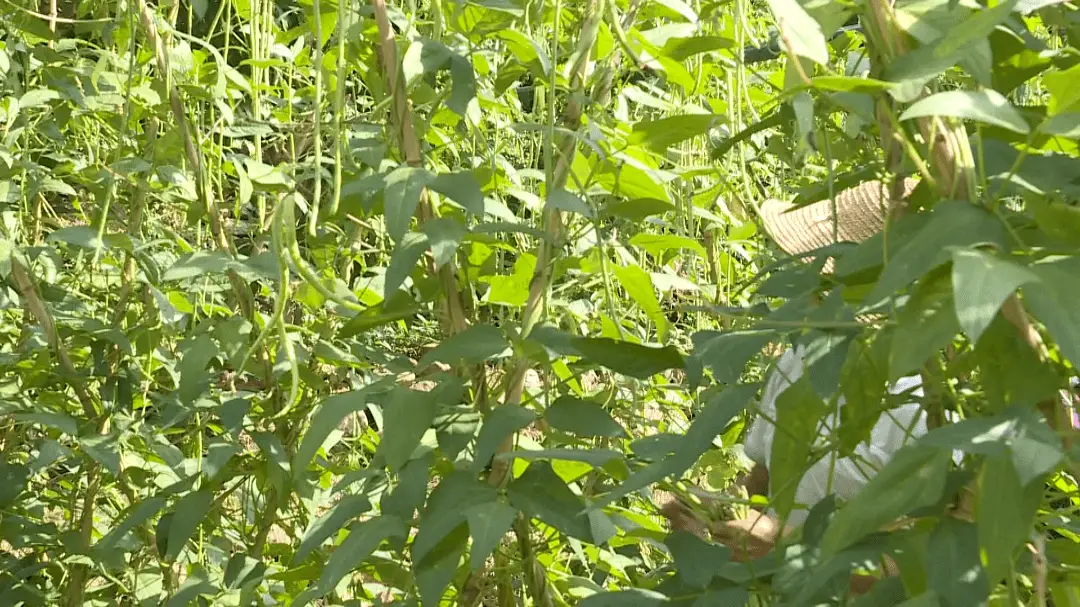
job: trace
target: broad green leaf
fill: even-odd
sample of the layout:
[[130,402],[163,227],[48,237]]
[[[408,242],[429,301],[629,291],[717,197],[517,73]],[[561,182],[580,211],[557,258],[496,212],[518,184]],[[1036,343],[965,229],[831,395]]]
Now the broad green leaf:
[[13,464],[6,462],[0,462],[0,507],[7,508],[13,504],[19,496],[26,488],[30,475],[30,468],[24,465]]
[[421,515],[416,535],[411,548],[411,553],[414,563],[428,563],[441,557],[440,553],[451,547],[445,546],[448,539],[453,539],[453,533],[460,528],[464,530],[467,519],[466,513],[474,506],[493,502],[498,500],[496,488],[485,482],[480,481],[470,473],[462,471],[455,471],[443,477],[437,488],[432,491],[424,511]]
[[342,529],[350,520],[368,512],[372,509],[372,504],[365,495],[347,495],[337,502],[326,512],[310,524],[304,533],[299,546],[292,557],[292,564],[300,564],[308,554],[320,546],[328,539]]
[[222,471],[233,456],[240,452],[241,448],[240,446],[221,438],[211,439],[206,447],[207,454],[203,462],[202,471],[208,480],[212,480]]
[[987,457],[981,469],[977,495],[976,520],[979,544],[983,552],[987,576],[993,585],[1007,576],[1016,549],[1028,539],[1044,489],[1041,484],[1034,483],[1025,488],[1021,483],[1012,462],[1007,458],[999,455]]
[[190,493],[176,503],[168,531],[167,550],[165,558],[174,562],[191,537],[204,521],[213,503],[215,495],[212,491],[204,489]]
[[928,586],[951,607],[972,607],[986,605],[989,597],[990,589],[979,555],[978,535],[975,524],[947,516],[942,518],[930,536],[928,548]]
[[1043,84],[1049,93],[1050,99],[1048,110],[1051,116],[1056,116],[1064,113],[1080,111],[1080,93],[1077,89],[1076,83],[1080,75],[1080,65],[1075,65],[1067,69],[1050,71],[1043,75]]
[[166,498],[161,495],[156,495],[140,502],[129,510],[128,514],[121,523],[110,531],[93,546],[94,551],[103,554],[113,550],[117,543],[136,527],[145,522],[158,513],[166,505]]
[[79,447],[95,461],[102,465],[105,469],[115,476],[119,476],[121,472],[121,460],[116,437],[111,435],[91,435],[78,438]]
[[669,328],[669,323],[657,297],[650,275],[637,265],[628,265],[626,266],[616,266],[612,268],[615,275],[621,285],[646,314],[656,327],[659,340],[662,342],[666,340]]
[[656,374],[669,369],[683,368],[684,362],[682,356],[673,346],[656,347],[648,346],[606,338],[574,338],[571,342],[572,346],[579,351],[585,360],[600,364],[615,372],[640,379],[646,379]]
[[735,43],[734,39],[713,35],[697,35],[685,37],[672,37],[666,41],[662,49],[667,56],[677,61],[683,62],[691,56],[734,47]]
[[424,38],[413,40],[402,58],[402,72],[410,86],[421,74],[433,73],[446,69],[450,70],[453,82],[450,96],[447,102],[447,107],[464,118],[469,104],[475,96],[474,71],[469,60],[457,54],[440,42]]
[[631,134],[628,138],[628,143],[642,145],[656,152],[662,152],[671,146],[694,137],[707,134],[710,129],[726,122],[726,117],[710,114],[687,114],[637,122],[633,127]]
[[221,251],[196,251],[180,258],[167,269],[162,276],[162,281],[169,281],[203,277],[208,274],[217,274],[224,273],[232,267],[233,260],[229,255]]
[[949,276],[941,275],[933,278],[927,277],[919,282],[904,307],[900,310],[897,330],[892,333],[888,370],[888,379],[893,381],[923,368],[924,364],[942,348],[951,342],[961,330],[956,314],[956,307]]
[[827,65],[829,60],[828,46],[820,25],[803,7],[797,0],[768,0],[768,5],[773,15],[790,52],[798,56],[804,57],[821,65]]
[[1070,204],[1054,204],[1042,199],[1042,197],[1034,197],[1030,204],[1034,214],[1036,222],[1041,230],[1053,238],[1075,246],[1080,246],[1080,208]]
[[771,330],[750,330],[746,331],[701,331],[692,336],[694,347],[693,356],[700,358],[703,364],[711,368],[716,381],[727,384],[737,382],[742,375],[748,361],[760,354],[766,345],[778,337],[776,332]]
[[298,472],[306,468],[331,432],[340,425],[345,418],[366,408],[374,395],[389,391],[393,383],[387,380],[380,380],[356,390],[330,396],[318,404],[309,426],[294,456],[292,467]]
[[1001,413],[1011,406],[1031,407],[1043,402],[1059,399],[1060,378],[1053,368],[1045,363],[1010,322],[999,315],[983,334],[982,338],[975,345],[975,361],[979,366],[979,373],[986,402],[985,411],[991,413]]
[[423,368],[436,362],[440,362],[453,366],[461,364],[476,364],[504,354],[510,346],[509,342],[499,328],[485,324],[479,324],[471,327],[446,339],[419,360],[418,367]]
[[327,562],[317,583],[299,595],[293,604],[300,606],[306,605],[313,600],[329,594],[348,573],[354,570],[370,556],[387,538],[407,535],[405,527],[401,521],[395,517],[383,515],[366,521],[356,522],[350,526],[348,536],[333,552]]
[[408,231],[411,220],[415,212],[423,191],[434,180],[434,176],[429,172],[423,169],[406,166],[400,166],[388,174],[385,181],[384,202],[385,221],[388,233],[395,242],[401,241]]
[[466,227],[459,221],[452,217],[439,217],[424,222],[422,228],[428,239],[437,270],[452,260],[467,232]]
[[892,83],[874,79],[849,76],[816,76],[811,79],[813,87],[822,90],[873,94],[888,90],[895,85]]
[[529,516],[540,520],[568,536],[588,542],[594,542],[589,519],[585,513],[586,505],[583,499],[574,493],[553,470],[549,462],[535,461],[528,466],[525,472],[507,486],[507,494],[512,505]]
[[662,460],[653,462],[642,468],[633,472],[624,482],[602,498],[593,503],[592,507],[597,508],[604,506],[668,476],[681,474],[695,464],[700,456],[713,446],[714,439],[728,424],[737,415],[745,408],[759,388],[758,384],[744,384],[726,388],[708,402],[694,418],[689,428],[684,436],[674,441],[675,452]]
[[498,455],[498,459],[521,459],[526,461],[551,460],[556,464],[560,462],[581,462],[589,465],[584,469],[602,467],[611,461],[622,459],[622,453],[611,449],[594,449],[555,449],[533,450],[517,450]]
[[1080,286],[1075,279],[1080,271],[1080,257],[1053,258],[1029,267],[1040,278],[1037,282],[1026,284],[1023,290],[1027,306],[1034,316],[1045,325],[1048,332],[1054,339],[1064,356],[1074,364],[1080,364],[1080,308],[1074,303],[1080,300]]
[[478,473],[486,467],[498,449],[499,445],[510,435],[525,427],[534,421],[537,416],[533,410],[516,405],[503,405],[498,407],[488,415],[484,421],[477,438],[476,447],[476,452],[472,467],[473,472]]
[[625,590],[602,592],[590,595],[578,603],[578,607],[659,607],[671,602],[667,596],[651,590],[637,588]]
[[953,253],[952,279],[957,318],[972,343],[976,342],[997,314],[1005,300],[1022,285],[1037,280],[1037,276],[1025,267],[976,249],[955,249]]
[[179,373],[179,388],[176,394],[183,404],[190,404],[209,387],[211,380],[211,374],[207,372],[207,365],[220,353],[218,347],[210,336],[206,334],[202,334],[182,346],[181,360],[177,366]]
[[420,259],[429,247],[429,239],[426,233],[421,232],[409,231],[396,243],[386,275],[383,290],[383,299],[389,299],[404,283],[406,279],[412,273]]
[[521,255],[515,260],[513,274],[506,276],[501,275],[493,276],[482,276],[479,281],[489,283],[490,288],[486,296],[487,302],[516,307],[524,306],[529,294],[529,289],[534,273],[536,265],[536,256],[527,253]]
[[473,173],[469,171],[462,171],[453,173],[441,173],[434,177],[428,184],[431,189],[449,198],[460,205],[467,211],[477,216],[484,216],[484,200],[482,190]]
[[920,100],[913,104],[899,117],[902,121],[916,118],[938,116],[969,120],[999,127],[1023,134],[1029,134],[1030,128],[1023,117],[1008,101],[1003,95],[991,89],[979,91],[948,91],[935,94]]
[[629,244],[640,247],[655,257],[659,257],[668,250],[677,249],[688,249],[696,252],[702,256],[706,257],[706,252],[703,246],[697,240],[682,236],[667,234],[650,234],[643,231],[630,238]]
[[821,540],[820,548],[824,557],[837,554],[869,534],[913,510],[937,503],[944,491],[950,456],[950,452],[944,449],[932,448],[916,444],[906,446],[897,452],[891,460],[836,514]]
[[500,501],[493,501],[471,506],[465,512],[472,541],[472,547],[470,553],[470,566],[472,571],[477,571],[484,566],[487,558],[497,547],[499,543],[510,529],[518,513],[517,509]]
[[[969,247],[988,243],[1004,247],[1007,240],[1005,229],[999,220],[987,211],[970,203],[957,201],[947,201],[936,204],[917,231],[905,239],[899,250],[889,256],[887,263],[871,293],[864,300],[864,304],[871,305],[877,304],[925,274],[950,260],[952,247]],[[899,236],[891,234],[890,239]]]
[[260,560],[255,559],[242,552],[236,552],[229,560],[224,571],[223,581],[228,589],[236,589],[248,585],[255,585],[261,583],[268,566]]
[[165,605],[165,607],[185,607],[194,603],[198,598],[216,595],[219,591],[209,580],[207,574],[201,565],[194,565],[187,577]]
[[565,212],[575,213],[587,218],[592,218],[596,215],[593,210],[586,201],[579,196],[564,189],[560,188],[548,194],[545,208],[553,209]]
[[724,546],[707,543],[690,533],[683,531],[677,531],[665,538],[665,543],[672,555],[678,575],[687,585],[698,588],[703,588],[709,584],[724,564],[730,560],[731,550]]
[[443,597],[447,588],[453,580],[468,542],[468,532],[465,525],[459,525],[446,540],[446,549],[437,551],[431,558],[419,563],[415,568],[415,578],[420,597],[420,603],[422,607],[438,607],[443,604]]
[[771,506],[784,521],[795,505],[796,491],[810,463],[811,450],[815,444],[821,419],[827,411],[826,403],[815,393],[810,377],[806,374],[780,394],[776,402],[776,430],[771,450],[769,476]]
[[1075,139],[1080,137],[1080,112],[1070,112],[1049,117],[1037,126],[1037,131],[1042,134]]
[[426,497],[432,470],[433,453],[429,453],[424,456],[413,459],[406,463],[398,474],[397,485],[393,487],[392,491],[383,494],[379,504],[381,513],[396,516],[406,521],[413,520],[416,510],[422,506]]
[[571,396],[561,396],[545,410],[544,417],[550,426],[580,436],[595,436],[615,438],[627,436],[626,431],[601,405],[593,401],[579,399]]
[[375,455],[382,456],[391,470],[397,471],[411,458],[413,453],[419,445],[421,439],[433,422],[438,403],[430,393],[410,389],[403,386],[396,386],[383,410],[383,433]]

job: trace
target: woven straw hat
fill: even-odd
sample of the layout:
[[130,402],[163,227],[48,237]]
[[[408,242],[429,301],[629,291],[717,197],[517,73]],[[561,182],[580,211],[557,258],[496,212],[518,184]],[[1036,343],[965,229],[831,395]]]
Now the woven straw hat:
[[[861,242],[884,228],[887,214],[894,205],[886,202],[890,185],[876,180],[863,183],[840,192],[835,197],[835,218],[833,201],[826,199],[795,209],[792,204],[773,199],[767,200],[761,207],[760,211],[766,231],[783,250],[791,255],[798,255],[840,242]],[[899,203],[903,204],[918,184],[918,179],[906,178],[903,182],[902,197]],[[831,259],[825,271],[831,269]]]

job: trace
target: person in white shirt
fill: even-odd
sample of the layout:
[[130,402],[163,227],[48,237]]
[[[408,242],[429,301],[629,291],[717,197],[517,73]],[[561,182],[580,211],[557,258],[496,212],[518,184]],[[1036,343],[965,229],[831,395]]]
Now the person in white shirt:
[[[917,401],[922,395],[920,376],[909,376],[899,380],[889,388],[893,395],[909,395],[913,400],[884,412],[872,430],[870,440],[858,445],[852,456],[838,457],[833,453],[818,460],[803,474],[796,491],[794,508],[782,530],[776,513],[770,509],[736,521],[721,521],[707,526],[710,536],[730,546],[737,560],[760,557],[769,551],[780,536],[802,525],[810,509],[830,494],[842,499],[853,497],[869,480],[903,445],[927,432],[926,415]],[[797,209],[779,201],[769,200],[761,208],[764,227],[771,238],[789,255],[804,254],[838,242],[860,242],[883,229],[889,209],[882,203],[889,188],[876,180],[839,192],[832,201],[825,200]],[[744,450],[755,466],[744,481],[749,493],[768,495],[772,445],[775,435],[776,406],[778,397],[804,374],[805,363],[803,347],[788,350],[779,358],[766,381],[755,420],[747,432]],[[672,521],[673,527],[704,534],[703,525],[678,504],[665,506],[661,512]],[[876,579],[868,576],[854,576],[851,588],[858,593],[867,590]],[[820,430],[823,437],[832,431],[837,417],[835,412],[826,418]],[[901,201],[906,200],[918,183],[908,178],[903,182]],[[824,273],[832,270],[831,259],[823,268]]]

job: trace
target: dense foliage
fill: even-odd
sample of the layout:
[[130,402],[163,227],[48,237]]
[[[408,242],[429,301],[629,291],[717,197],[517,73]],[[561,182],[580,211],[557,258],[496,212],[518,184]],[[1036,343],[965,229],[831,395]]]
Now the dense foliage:
[[[902,570],[857,601],[884,605],[1080,605],[1080,450],[1059,397],[1080,358],[1080,14],[1072,3],[1038,0],[769,1],[727,0],[435,0],[394,5],[328,0],[3,1],[0,16],[0,605],[646,605],[843,604],[848,573],[889,553]],[[731,563],[727,549],[668,529],[655,510],[655,491],[686,494],[686,480],[720,491],[744,466],[735,446],[753,408],[766,355],[791,342],[808,346],[811,370],[780,401],[772,483],[782,488],[828,451],[851,452],[887,405],[887,381],[921,372],[934,431],[898,455],[856,499],[816,506],[802,534],[755,563]],[[759,232],[756,208],[767,196],[811,202],[858,182],[921,175],[910,211],[866,243],[837,245],[807,264],[783,257]],[[814,430],[841,394],[848,404],[831,440],[814,443]],[[781,489],[771,499],[781,514],[792,508],[793,492]],[[747,64],[744,48],[783,50]],[[836,272],[818,273],[830,255]]]

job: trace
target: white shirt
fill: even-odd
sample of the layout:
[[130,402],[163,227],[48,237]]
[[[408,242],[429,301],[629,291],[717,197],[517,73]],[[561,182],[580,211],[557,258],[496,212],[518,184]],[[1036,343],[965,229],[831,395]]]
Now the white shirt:
[[[796,490],[795,505],[786,523],[790,526],[801,526],[805,520],[809,509],[831,493],[843,500],[849,500],[866,484],[874,473],[886,464],[901,447],[927,432],[926,416],[919,403],[908,403],[884,412],[872,430],[870,439],[857,446],[852,457],[837,458],[835,452],[819,459],[805,472]],[[759,407],[760,414],[750,427],[745,444],[745,453],[751,459],[771,470],[771,451],[775,434],[776,402],[779,395],[802,376],[805,363],[803,346],[799,346],[794,350],[789,350],[781,356],[766,383]],[[910,391],[918,397],[922,397],[921,378],[917,375],[900,378],[889,390],[893,395]],[[828,436],[836,426],[837,410],[825,418],[819,429],[819,439]],[[838,400],[839,405],[843,404],[842,395]]]

